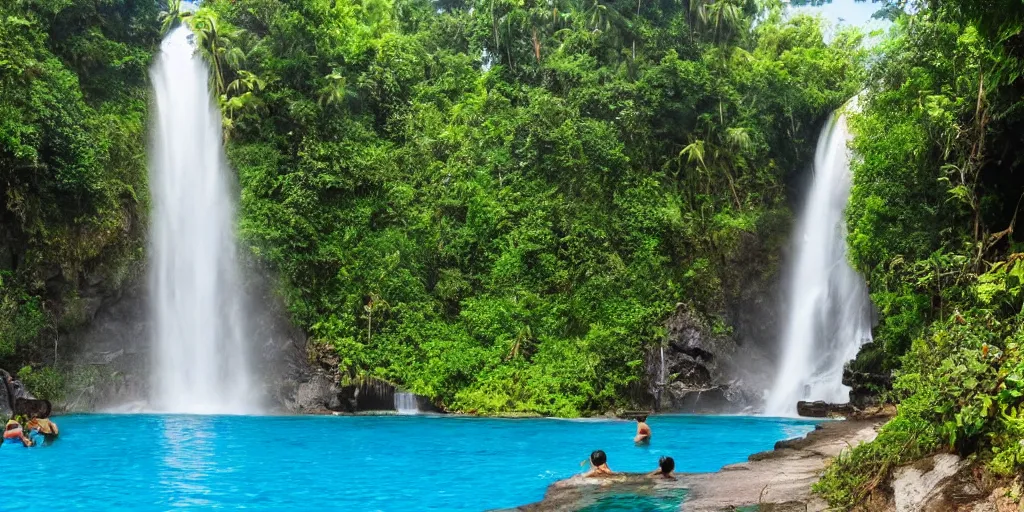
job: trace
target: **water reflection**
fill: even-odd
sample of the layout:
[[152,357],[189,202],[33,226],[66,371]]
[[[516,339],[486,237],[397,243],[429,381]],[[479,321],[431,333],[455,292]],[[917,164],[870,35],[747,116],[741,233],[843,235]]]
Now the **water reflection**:
[[207,484],[213,480],[209,477],[216,471],[212,421],[211,417],[195,416],[161,416],[163,465],[159,467],[159,478],[162,494],[166,496],[168,505],[178,507],[212,506],[215,502],[210,499],[213,490]]

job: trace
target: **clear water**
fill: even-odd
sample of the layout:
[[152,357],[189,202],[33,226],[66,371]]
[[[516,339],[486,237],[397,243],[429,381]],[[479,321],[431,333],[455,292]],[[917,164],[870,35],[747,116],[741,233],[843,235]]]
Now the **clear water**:
[[598,448],[607,451],[610,467],[617,471],[652,471],[661,455],[672,455],[680,472],[711,472],[726,464],[743,461],[751,453],[769,449],[780,439],[800,436],[813,429],[812,422],[756,417],[660,416],[649,419],[654,434],[650,447],[634,446],[635,423],[626,421],[533,419],[511,420],[425,416],[360,417],[282,417],[151,415],[76,415],[56,418],[62,435],[52,446],[35,448],[3,447],[0,452],[4,464],[18,470],[0,481],[4,510],[37,509],[133,510],[204,509],[296,510],[302,508],[356,511],[471,511],[510,507],[540,500],[550,483],[580,472],[589,453]]
[[612,494],[598,498],[597,503],[582,508],[579,512],[674,512],[678,511],[682,502],[685,498],[686,491],[681,489],[657,491],[650,494]]

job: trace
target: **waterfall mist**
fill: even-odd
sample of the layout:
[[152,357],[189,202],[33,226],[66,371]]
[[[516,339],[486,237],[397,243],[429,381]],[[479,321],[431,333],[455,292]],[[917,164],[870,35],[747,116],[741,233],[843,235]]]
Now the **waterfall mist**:
[[767,398],[766,414],[778,416],[795,416],[798,400],[822,400],[834,403],[848,403],[850,389],[841,383],[844,364],[855,358],[860,348],[871,336],[871,306],[865,282],[848,263],[844,212],[851,190],[850,159],[847,145],[850,139],[845,115],[838,113],[826,123],[818,140],[813,167],[813,182],[793,236],[797,256],[790,263],[786,286],[788,312],[781,345],[781,359],[773,386]]
[[247,317],[234,233],[235,208],[230,173],[222,147],[221,118],[208,87],[209,67],[196,52],[191,32],[183,25],[168,33],[150,72],[155,94],[155,111],[150,151],[150,187],[152,198],[152,213],[150,259],[150,304],[153,323],[152,337],[150,406],[157,411],[181,413],[252,413],[261,409],[253,385],[246,326]]

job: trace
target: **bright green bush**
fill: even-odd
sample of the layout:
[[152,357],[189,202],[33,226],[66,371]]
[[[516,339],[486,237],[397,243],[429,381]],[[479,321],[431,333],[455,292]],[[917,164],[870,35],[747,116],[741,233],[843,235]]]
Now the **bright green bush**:
[[18,371],[17,376],[32,394],[40,399],[56,402],[63,400],[66,395],[65,382],[64,374],[51,367],[45,367],[38,369],[34,369],[29,366],[25,366]]

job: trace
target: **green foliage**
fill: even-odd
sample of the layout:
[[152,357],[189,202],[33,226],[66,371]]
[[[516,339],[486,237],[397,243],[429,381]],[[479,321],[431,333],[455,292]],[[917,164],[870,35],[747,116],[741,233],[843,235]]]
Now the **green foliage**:
[[[770,276],[777,259],[748,254],[762,248],[774,253],[788,225],[786,185],[804,170],[821,121],[860,87],[864,57],[857,32],[841,32],[826,44],[821,20],[804,16],[783,19],[782,3],[724,0],[668,4],[559,0],[553,2],[380,0],[212,0],[190,13],[174,0],[158,16],[156,3],[64,1],[4,4],[0,24],[0,188],[6,200],[1,223],[0,357],[38,367],[52,354],[44,340],[84,318],[77,284],[97,275],[116,288],[139,259],[145,208],[145,69],[159,33],[186,24],[211,68],[211,86],[222,109],[227,148],[241,185],[240,233],[249,250],[277,273],[291,313],[319,347],[337,352],[344,378],[380,377],[432,397],[447,408],[485,413],[513,412],[573,416],[631,403],[642,376],[644,352],[665,335],[659,326],[680,300],[689,303],[725,336],[731,329],[722,319],[730,301],[741,294],[753,260]],[[37,370],[28,377],[50,382]]]
[[[730,296],[737,296],[749,238],[762,238],[774,250],[786,228],[786,182],[804,169],[821,121],[857,89],[863,58],[857,33],[843,33],[826,45],[820,20],[803,16],[783,21],[780,3],[762,11],[754,2],[724,0],[681,5],[557,1],[543,4],[499,1],[431,4],[427,2],[214,1],[186,20],[195,30],[218,29],[218,50],[205,35],[201,47],[213,65],[228,134],[228,152],[242,184],[241,234],[251,250],[278,272],[292,315],[321,344],[337,350],[344,375],[381,377],[433,398],[450,409],[491,414],[514,412],[572,416],[629,404],[642,373],[644,351],[664,335],[658,327],[678,301],[688,301],[709,318],[720,318]],[[245,57],[216,63],[219,54]]]
[[1020,90],[1024,59],[1016,45],[1023,33],[1024,14],[1015,3],[971,1],[927,4],[915,13],[900,16],[891,36],[880,48],[877,64],[872,68],[872,88],[864,95],[863,112],[854,118],[856,164],[849,216],[851,258],[867,275],[883,320],[874,334],[885,355],[863,354],[855,366],[866,369],[868,357],[875,359],[873,371],[897,370],[892,397],[899,402],[898,415],[884,427],[877,439],[836,460],[816,488],[837,508],[849,510],[883,485],[894,467],[941,449],[978,459],[997,475],[1019,474],[1022,469],[1021,418],[1024,392],[1021,388],[1024,295],[1021,284],[1024,272],[1019,243],[1013,235],[1024,191],[1021,124],[1024,119]]
[[63,400],[65,396],[65,380],[64,375],[53,368],[48,366],[38,369],[34,369],[28,365],[20,369],[17,376],[27,388],[31,392],[39,399],[48,400],[52,402]]
[[41,335],[55,327],[63,297],[72,297],[86,272],[117,287],[124,278],[125,268],[138,258],[144,219],[146,173],[144,143],[147,104],[145,72],[156,37],[155,5],[122,1],[104,2],[72,1],[4,2],[0,7],[0,197],[4,201],[0,213],[0,362],[38,361],[44,353],[36,342],[51,346],[52,337]]

